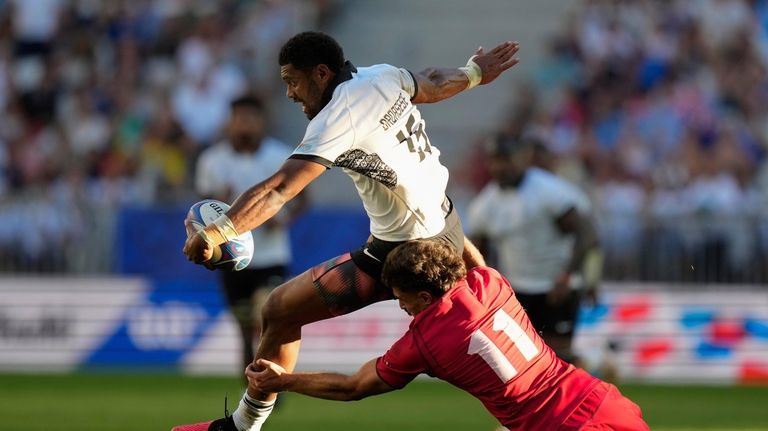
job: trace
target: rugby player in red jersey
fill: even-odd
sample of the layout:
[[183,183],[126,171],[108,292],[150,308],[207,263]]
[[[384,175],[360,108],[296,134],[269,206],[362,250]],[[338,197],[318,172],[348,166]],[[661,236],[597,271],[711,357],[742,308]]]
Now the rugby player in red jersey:
[[261,359],[257,362],[265,369],[259,372],[250,367],[245,371],[250,385],[264,392],[292,391],[315,397],[336,400],[355,400],[402,388],[422,373],[444,380],[468,392],[480,400],[491,414],[510,430],[648,430],[639,407],[619,392],[617,388],[558,358],[535,331],[509,283],[494,268],[476,267],[467,272],[460,254],[446,244],[428,240],[417,240],[401,244],[389,254],[383,267],[382,281],[392,289],[402,309],[414,317],[409,329],[383,356],[365,363],[354,375],[327,373],[289,373],[275,363]]

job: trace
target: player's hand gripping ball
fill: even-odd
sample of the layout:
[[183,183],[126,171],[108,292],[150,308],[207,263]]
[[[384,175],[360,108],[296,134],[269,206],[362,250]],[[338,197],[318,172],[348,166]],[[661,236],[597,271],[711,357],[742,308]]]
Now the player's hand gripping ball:
[[[233,271],[238,271],[247,267],[252,258],[254,249],[252,233],[248,231],[235,238],[214,248],[213,256],[210,262],[211,266],[217,269]],[[188,236],[193,235],[199,230],[210,224],[230,208],[228,204],[212,199],[206,199],[191,206],[184,221]]]

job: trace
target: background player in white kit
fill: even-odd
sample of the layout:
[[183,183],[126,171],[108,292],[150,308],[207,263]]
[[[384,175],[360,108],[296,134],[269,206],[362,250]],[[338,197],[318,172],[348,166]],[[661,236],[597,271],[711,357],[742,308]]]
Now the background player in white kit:
[[594,300],[601,264],[598,239],[591,218],[591,205],[587,196],[573,184],[547,171],[531,166],[537,137],[532,134],[521,139],[500,135],[491,139],[486,149],[492,179],[470,204],[468,214],[468,232],[483,253],[494,256],[494,264],[515,288],[519,300],[526,310],[533,325],[541,334],[547,344],[563,359],[569,362],[575,361],[571,346],[574,329],[582,294],[587,294]]
[[[353,311],[377,301],[393,298],[392,292],[380,282],[381,269],[387,253],[406,240],[430,238],[450,244],[458,251],[463,251],[469,268],[482,263],[482,256],[465,239],[458,216],[445,193],[449,171],[439,162],[439,152],[428,139],[422,118],[414,104],[442,101],[476,85],[489,83],[518,62],[514,56],[518,49],[517,43],[505,42],[487,52],[479,48],[465,66],[460,68],[430,68],[414,75],[407,70],[384,64],[357,69],[345,59],[341,48],[332,37],[319,32],[303,32],[291,38],[280,51],[281,76],[287,86],[286,96],[301,105],[310,122],[302,142],[278,171],[241,194],[226,214],[187,240],[183,251],[191,261],[204,264],[211,259],[213,247],[262,224],[276,214],[280,208],[331,166],[341,167],[353,180],[369,217],[371,237],[362,248],[319,265],[290,280],[273,291],[263,309],[263,333],[256,357],[271,360],[290,372],[295,367],[303,325]],[[272,409],[276,395],[263,393],[250,386],[232,417],[173,428],[178,431],[205,430],[259,430]]]
[[[245,95],[230,102],[230,114],[226,129],[226,138],[203,151],[198,159],[195,174],[195,188],[201,197],[215,199],[229,203],[253,185],[265,179],[279,168],[290,155],[292,149],[282,142],[270,136],[266,136],[267,118],[266,108],[260,98],[252,95]],[[306,193],[301,193],[276,216],[252,232],[254,243],[254,252],[250,263],[246,269],[239,271],[218,271],[229,308],[239,327],[241,337],[243,368],[254,361],[254,341],[261,332],[261,307],[269,291],[285,281],[292,256],[287,226],[307,205]]]

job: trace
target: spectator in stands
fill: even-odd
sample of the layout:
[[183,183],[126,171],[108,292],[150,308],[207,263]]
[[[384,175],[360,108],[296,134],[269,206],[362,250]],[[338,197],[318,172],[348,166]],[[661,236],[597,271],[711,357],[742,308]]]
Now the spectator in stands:
[[[28,181],[35,166],[15,164],[19,157],[32,161],[20,148],[54,133],[58,145],[52,166],[80,156],[84,149],[99,149],[77,166],[88,190],[110,191],[114,205],[164,198],[185,199],[190,169],[179,186],[167,187],[165,176],[145,176],[156,167],[157,157],[146,157],[144,142],[159,106],[174,106],[174,120],[199,148],[219,140],[231,100],[249,89],[268,95],[278,89],[273,71],[260,67],[258,58],[272,58],[268,51],[298,27],[309,27],[336,14],[335,0],[247,2],[224,0],[189,2],[151,0],[139,2],[102,2],[59,0],[0,0],[0,144],[8,162],[0,173],[0,182],[11,198],[31,187],[50,187],[62,174],[60,169],[47,169],[44,181]],[[651,197],[684,190],[689,184],[669,184],[670,176],[687,177],[689,168],[682,160],[715,157],[717,175],[733,176],[741,192],[768,195],[766,181],[757,180],[758,173],[765,172],[768,127],[768,7],[765,1],[725,0],[658,2],[593,0],[575,3],[574,9],[551,39],[546,58],[534,74],[533,85],[524,85],[514,99],[524,101],[499,128],[515,134],[534,123],[542,126],[559,161],[554,170],[583,186],[604,181],[598,166],[606,160],[621,160],[635,185]],[[759,263],[767,256],[766,247],[753,247],[739,238],[759,238],[755,231],[768,204],[762,202],[757,209],[745,204],[729,215],[738,234],[728,234],[736,243],[726,255],[741,266],[727,273],[766,274]],[[659,199],[649,217],[631,220],[639,226],[653,224],[641,237],[658,244],[680,242],[680,229],[655,215],[671,211],[689,217],[694,209],[667,199]],[[119,166],[126,173],[136,172],[159,183],[147,185],[125,174],[119,182],[104,176]],[[669,266],[654,264],[640,271],[641,277],[660,278]],[[727,150],[709,148],[728,135]],[[702,254],[701,245],[690,242],[688,254]],[[81,113],[71,109],[79,98],[84,104]],[[613,214],[598,214],[608,225]],[[74,124],[74,117],[86,119],[84,125]],[[166,190],[162,193],[143,193],[139,190]],[[703,276],[687,271],[680,276]],[[465,177],[485,179],[469,172]],[[83,203],[102,206],[102,201]]]
[[[237,46],[250,24],[254,3],[219,0],[200,2],[182,2],[154,0],[135,2],[97,2],[62,0],[0,0],[0,188],[9,201],[3,217],[16,211],[14,202],[32,190],[37,192],[62,188],[81,187],[78,213],[103,215],[99,217],[71,218],[82,224],[79,232],[101,232],[119,206],[140,203],[172,203],[189,199],[191,165],[197,152],[219,139],[228,114],[230,101],[250,88],[277,88],[278,77],[263,77],[250,81],[245,78],[242,55]],[[306,17],[305,26],[314,27],[315,8],[332,15],[334,0],[286,0],[274,3],[268,9],[290,10],[297,16]],[[13,218],[13,228],[22,231],[39,229],[34,220],[57,220],[53,205],[39,205],[35,210],[39,217]],[[95,263],[91,270],[109,268],[102,264],[111,237],[103,235],[98,240],[83,238],[98,255],[81,261]],[[283,15],[256,10],[263,28],[282,28],[285,23]],[[0,254],[14,255],[13,232],[0,235]],[[286,33],[270,34],[279,46]],[[60,263],[34,265],[62,268]],[[89,243],[101,241],[103,246]]]
[[[768,8],[765,3],[739,0],[715,0],[700,2],[620,2],[609,0],[592,0],[579,5],[549,46],[548,55],[536,73],[536,84],[514,99],[527,102],[499,126],[501,132],[519,133],[521,125],[534,126],[547,136],[558,163],[550,168],[594,190],[602,240],[612,251],[605,254],[611,276],[651,279],[734,281],[748,274],[763,274],[759,261],[767,255],[754,242],[760,222],[754,196],[765,195],[765,182],[756,180],[757,172],[764,171],[768,141],[768,98],[763,90],[768,84]],[[704,195],[706,199],[732,203],[718,205],[718,217],[701,217],[697,208],[716,204],[691,201],[705,182],[719,192]],[[690,272],[690,261],[709,261],[712,272]],[[658,252],[650,260],[641,252],[646,244]],[[699,167],[703,163],[711,164],[703,177]],[[645,199],[652,203],[648,212],[643,210]]]

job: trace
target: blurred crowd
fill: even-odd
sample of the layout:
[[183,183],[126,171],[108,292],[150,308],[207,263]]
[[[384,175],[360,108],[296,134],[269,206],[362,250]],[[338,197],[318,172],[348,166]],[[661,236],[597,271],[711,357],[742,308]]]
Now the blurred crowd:
[[[77,253],[94,234],[111,232],[109,214],[122,205],[191,200],[190,172],[199,151],[219,138],[232,99],[247,92],[269,96],[280,89],[276,54],[281,44],[301,28],[323,28],[334,16],[334,0],[0,0],[0,269],[69,270],[94,266],[94,262],[78,262]],[[99,240],[105,249],[90,253],[105,260],[101,268],[109,268],[109,241]]]
[[[192,199],[191,176],[197,153],[220,138],[231,100],[249,91],[270,100],[283,92],[274,58],[283,41],[303,28],[327,28],[341,8],[339,0],[0,0],[0,271],[25,270],[76,271],[110,270],[115,209],[127,205],[188,203]],[[498,131],[515,136],[534,132],[545,141],[543,164],[582,186],[592,197],[606,257],[606,278],[683,281],[768,282],[768,224],[763,221],[768,210],[768,0],[588,0],[570,5],[572,11],[546,45],[547,56],[517,92],[508,117]],[[486,179],[481,170],[470,173],[479,189]]]
[[[516,94],[512,109],[498,132],[515,136],[534,133],[545,141],[543,165],[581,185],[592,197],[606,257],[606,277],[612,279],[684,281],[768,282],[764,263],[768,260],[768,163],[768,0],[591,0],[580,3],[548,42],[546,59]],[[475,187],[486,181],[482,175],[475,175]]]

